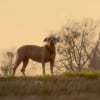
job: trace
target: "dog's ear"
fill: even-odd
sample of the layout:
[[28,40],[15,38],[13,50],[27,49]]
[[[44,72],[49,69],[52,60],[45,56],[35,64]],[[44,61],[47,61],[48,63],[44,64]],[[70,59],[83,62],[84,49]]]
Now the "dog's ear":
[[46,38],[42,41],[45,42],[49,41],[48,40],[48,38]]

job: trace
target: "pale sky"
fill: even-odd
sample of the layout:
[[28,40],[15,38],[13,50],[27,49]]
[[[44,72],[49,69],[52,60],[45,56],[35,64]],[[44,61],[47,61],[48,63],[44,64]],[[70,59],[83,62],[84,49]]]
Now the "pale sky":
[[41,45],[42,43],[43,38],[49,34],[51,30],[55,31],[58,30],[66,23],[68,19],[79,19],[88,18],[99,19],[100,17],[100,0],[0,0],[0,50],[5,48],[9,48],[19,46],[25,44],[32,44]]

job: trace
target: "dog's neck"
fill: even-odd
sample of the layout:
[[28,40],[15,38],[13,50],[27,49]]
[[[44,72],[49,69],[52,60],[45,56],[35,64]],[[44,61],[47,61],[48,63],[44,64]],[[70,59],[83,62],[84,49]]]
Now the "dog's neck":
[[55,48],[56,50],[55,46],[51,46],[50,44],[47,44],[45,45],[49,52],[52,53],[56,53],[56,51]]

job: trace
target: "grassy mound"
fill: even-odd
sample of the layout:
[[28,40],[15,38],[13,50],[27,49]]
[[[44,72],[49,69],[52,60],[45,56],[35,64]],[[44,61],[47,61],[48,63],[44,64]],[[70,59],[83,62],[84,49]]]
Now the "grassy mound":
[[7,78],[1,77],[0,80],[0,100],[67,100],[65,99],[72,100],[90,100],[88,99],[95,100],[100,100],[100,72],[81,72],[79,73],[65,73],[61,75],[57,76],[45,76],[27,77],[5,77]]

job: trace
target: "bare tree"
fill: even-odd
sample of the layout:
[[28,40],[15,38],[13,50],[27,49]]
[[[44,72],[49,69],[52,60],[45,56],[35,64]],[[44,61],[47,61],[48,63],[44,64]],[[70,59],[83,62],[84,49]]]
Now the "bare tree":
[[100,70],[100,35],[99,33],[99,38],[97,42],[96,43],[96,44],[91,53],[90,56],[91,59],[90,60],[89,67],[93,69],[94,70]]
[[5,52],[7,53],[3,54],[3,56],[1,64],[1,72],[4,76],[8,76],[12,74],[13,61],[14,57],[14,53],[12,52]]
[[95,32],[96,29],[98,25],[97,23],[93,23],[92,20],[84,20],[81,22],[74,22],[70,24],[72,25],[67,25],[63,28],[62,29],[60,33],[61,33],[62,40],[61,43],[58,48],[58,53],[60,56],[58,61],[59,65],[65,67],[67,71],[80,71],[84,69],[88,69],[88,61],[90,60],[90,56],[89,56],[91,52],[92,49],[90,49],[90,43],[89,38],[91,34],[91,33]]

